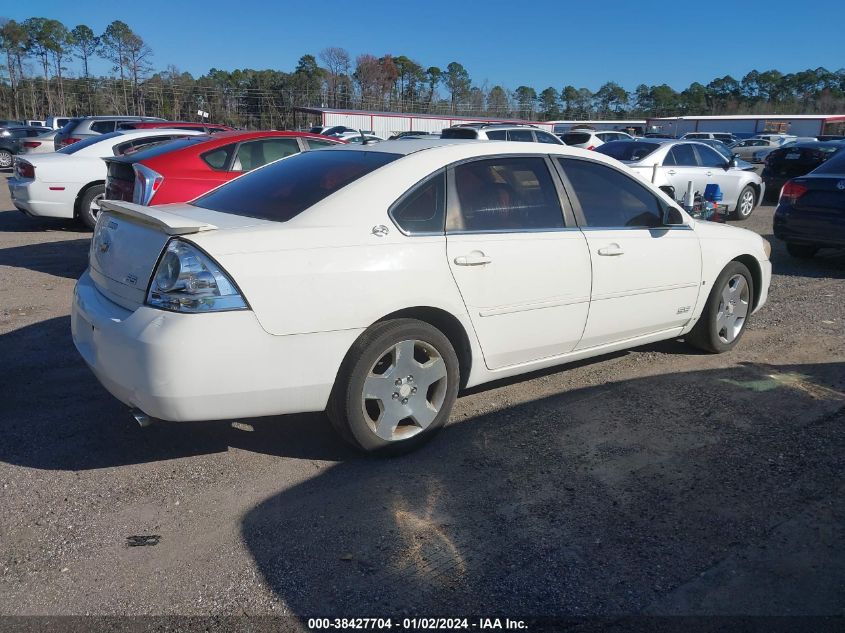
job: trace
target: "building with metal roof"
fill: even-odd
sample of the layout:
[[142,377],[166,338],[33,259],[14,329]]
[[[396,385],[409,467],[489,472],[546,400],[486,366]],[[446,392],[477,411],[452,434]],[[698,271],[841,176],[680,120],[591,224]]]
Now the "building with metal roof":
[[845,114],[809,114],[801,115],[779,114],[758,114],[756,115],[726,115],[666,117],[652,117],[647,119],[648,132],[663,132],[671,136],[678,137],[690,132],[721,132],[732,133],[739,137],[747,137],[765,133],[782,133],[805,137],[817,137],[821,135],[845,135]]
[[[386,139],[401,132],[416,131],[430,133],[440,133],[442,129],[465,123],[488,123],[529,124],[553,132],[552,123],[514,119],[507,119],[483,117],[471,117],[455,115],[425,114],[369,111],[316,107],[295,107],[293,112],[307,116],[302,122],[318,120],[317,124],[329,127],[342,125],[353,129],[370,131],[377,136]],[[301,125],[298,120],[295,125]]]

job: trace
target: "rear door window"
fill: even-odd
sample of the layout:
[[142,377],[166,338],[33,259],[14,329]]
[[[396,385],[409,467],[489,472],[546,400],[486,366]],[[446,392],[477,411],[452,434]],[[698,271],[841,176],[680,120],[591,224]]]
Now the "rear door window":
[[680,144],[672,147],[665,158],[663,166],[677,166],[698,167],[698,160],[692,145],[688,144]]
[[508,136],[508,140],[512,141],[523,142],[534,142],[534,138],[531,130],[510,130],[507,132]]
[[272,138],[246,142],[239,144],[231,171],[250,171],[266,164],[301,152],[296,138]]
[[458,209],[454,217],[450,217],[448,230],[460,232],[518,232],[528,230],[552,230],[562,228],[564,224],[560,200],[545,160],[539,157],[517,157],[480,160],[457,165],[453,170]]
[[507,140],[507,131],[503,130],[493,130],[485,132],[489,140]]
[[586,226],[598,228],[654,228],[662,225],[662,208],[656,196],[633,178],[611,167],[587,160],[557,158],[563,169],[580,204]]

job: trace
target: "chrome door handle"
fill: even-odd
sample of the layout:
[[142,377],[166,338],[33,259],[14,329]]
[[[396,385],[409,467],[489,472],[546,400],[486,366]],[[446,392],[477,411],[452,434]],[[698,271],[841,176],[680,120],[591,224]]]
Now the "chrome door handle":
[[459,256],[454,259],[454,264],[461,266],[475,266],[490,264],[493,260],[482,252],[478,251],[474,251],[466,256]]
[[598,249],[598,254],[602,256],[618,256],[624,254],[624,250],[617,244],[612,244],[608,246]]
[[707,177],[708,176],[710,176],[713,174],[711,173],[713,172],[710,171],[706,172]]
[[670,175],[673,175],[677,172],[674,170],[669,170],[667,173]]

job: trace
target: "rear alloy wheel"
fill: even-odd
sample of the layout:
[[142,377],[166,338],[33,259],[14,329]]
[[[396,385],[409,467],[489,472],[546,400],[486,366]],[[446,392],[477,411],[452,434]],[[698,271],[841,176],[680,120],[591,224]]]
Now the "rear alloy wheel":
[[734,215],[737,220],[746,220],[752,213],[756,205],[756,194],[754,190],[751,186],[746,186],[742,191],[739,196]]
[[793,257],[801,259],[809,259],[814,257],[818,250],[818,247],[812,245],[787,242],[786,247],[788,253]]
[[0,150],[0,168],[5,169],[11,167],[13,162],[13,155],[7,150]]
[[740,262],[734,261],[728,264],[719,276],[715,283],[699,320],[686,338],[688,343],[700,349],[715,353],[727,352],[735,346],[744,332],[752,309],[753,291],[753,279],[747,267]]
[[95,185],[86,190],[79,203],[79,219],[90,229],[94,229],[100,209],[99,203],[104,197],[104,185]]
[[459,374],[458,360],[452,345],[443,333],[427,323],[411,319],[397,319],[376,324],[359,338],[343,363],[327,412],[335,427],[346,440],[365,452],[400,453],[414,449],[434,435],[446,422],[457,397]]

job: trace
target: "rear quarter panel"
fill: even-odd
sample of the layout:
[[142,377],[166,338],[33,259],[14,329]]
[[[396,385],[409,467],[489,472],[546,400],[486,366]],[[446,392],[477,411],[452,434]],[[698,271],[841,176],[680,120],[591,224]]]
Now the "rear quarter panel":
[[[361,328],[365,328],[386,315],[399,310],[417,306],[435,307],[451,313],[467,324],[464,305],[451,274],[446,257],[446,242],[443,236],[406,237],[396,231],[383,238],[370,234],[369,229],[350,234],[349,229],[310,228],[228,231],[226,236],[212,232],[191,237],[210,252],[238,284],[265,330],[272,334],[282,335]],[[214,255],[220,248],[215,242],[225,240],[231,248],[233,238],[242,241],[240,251]]]

